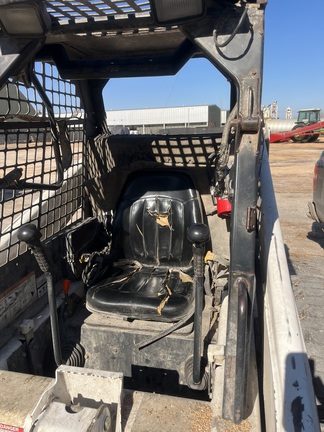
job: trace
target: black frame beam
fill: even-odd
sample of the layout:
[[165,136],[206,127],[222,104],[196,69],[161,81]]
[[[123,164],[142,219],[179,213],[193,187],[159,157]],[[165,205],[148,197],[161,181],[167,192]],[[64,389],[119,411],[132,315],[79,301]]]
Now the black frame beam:
[[91,59],[70,59],[63,45],[54,45],[46,46],[39,54],[37,58],[42,61],[46,60],[53,60],[57,66],[61,76],[65,79],[80,80],[100,79],[153,76],[174,75],[187,63],[190,58],[197,54],[197,48],[190,40],[184,40],[176,50],[170,54],[137,56],[118,58],[110,58],[97,60]]
[[230,247],[231,258],[229,288],[229,306],[225,354],[224,391],[222,417],[238,424],[246,416],[245,407],[250,351],[250,343],[252,328],[252,315],[255,293],[255,254],[256,232],[256,209],[258,194],[259,149],[262,129],[261,92],[263,71],[264,15],[266,0],[260,4],[248,2],[242,6],[220,6],[215,11],[213,17],[206,17],[198,24],[189,24],[182,27],[183,32],[195,43],[204,54],[228,79],[232,86],[231,99],[236,96],[238,104],[238,117],[232,124],[236,129],[235,156],[234,196],[231,226]]

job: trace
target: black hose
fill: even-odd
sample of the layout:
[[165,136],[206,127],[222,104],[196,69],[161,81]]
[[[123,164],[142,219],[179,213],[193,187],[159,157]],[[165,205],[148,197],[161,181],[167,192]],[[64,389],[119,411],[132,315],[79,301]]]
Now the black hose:
[[162,332],[161,332],[156,335],[137,344],[135,345],[140,349],[141,349],[165,337],[177,330],[187,323],[192,317],[195,309],[193,305],[192,305],[187,313],[182,319],[171,326],[167,329]]
[[229,136],[233,120],[237,117],[238,111],[238,103],[236,103],[229,115],[226,123],[224,127],[221,143],[218,150],[217,159],[217,163],[215,171],[215,180],[216,194],[223,192],[220,184],[225,177],[226,171],[227,166],[229,158],[230,150]]
[[54,357],[55,361],[58,366],[64,363],[62,359],[61,350],[59,331],[58,318],[57,313],[56,300],[52,276],[50,272],[46,272],[45,275],[47,283],[48,295],[48,299],[50,314],[51,330],[53,347]]
[[219,48],[223,48],[227,46],[234,38],[237,34],[247,14],[248,9],[246,6],[243,12],[237,25],[231,35],[222,43],[218,43],[217,41],[217,37],[216,30],[214,30],[213,35],[214,42],[216,47]]

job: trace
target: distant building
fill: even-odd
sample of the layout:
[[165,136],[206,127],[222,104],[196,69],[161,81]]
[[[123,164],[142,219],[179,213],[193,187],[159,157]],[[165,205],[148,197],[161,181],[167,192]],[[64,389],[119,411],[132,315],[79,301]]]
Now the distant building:
[[228,112],[215,105],[202,105],[200,106],[188,106],[160,108],[137,109],[127,110],[112,110],[106,111],[108,127],[112,129],[117,126],[125,126],[134,134],[149,134],[166,133],[173,129],[181,129],[194,128],[198,131],[208,128],[218,128],[225,124]]

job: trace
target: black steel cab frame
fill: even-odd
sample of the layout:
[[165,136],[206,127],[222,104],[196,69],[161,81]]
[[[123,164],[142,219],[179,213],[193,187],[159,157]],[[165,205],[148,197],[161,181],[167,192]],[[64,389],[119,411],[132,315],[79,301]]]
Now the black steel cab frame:
[[[0,187],[2,192],[0,257],[1,279],[0,292],[5,299],[19,286],[25,301],[12,308],[10,304],[1,328],[9,327],[21,311],[45,301],[42,295],[48,289],[55,363],[85,364],[96,369],[122,371],[130,387],[136,388],[139,371],[151,363],[150,372],[177,370],[178,383],[213,398],[215,370],[224,357],[224,372],[220,406],[222,418],[238,423],[246,418],[252,381],[255,345],[253,328],[257,284],[262,298],[262,283],[256,277],[258,213],[260,154],[267,149],[262,131],[261,96],[263,68],[264,18],[267,0],[216,0],[175,2],[177,7],[164,7],[161,1],[84,1],[0,0],[0,86],[1,172]],[[222,134],[187,136],[111,136],[107,126],[102,90],[110,78],[175,75],[192,57],[206,57],[231,83],[231,113]],[[96,297],[107,268],[116,267],[111,257],[111,244],[117,255],[123,242],[124,223],[118,220],[118,208],[127,208],[126,201],[137,202],[134,214],[142,210],[142,217],[131,219],[125,242],[128,250],[143,245],[145,258],[138,267],[141,252],[123,256],[127,261],[127,269],[117,266],[124,282],[148,267],[152,274],[149,248],[157,226],[167,231],[170,253],[178,265],[163,262],[164,255],[155,256],[154,264],[172,268],[163,278],[163,299],[149,319],[150,304],[136,316],[127,302],[121,307],[115,292]],[[47,327],[31,340],[23,332],[27,346],[23,364],[12,354],[6,360],[9,369],[45,375],[45,348],[34,354],[33,345],[51,344]],[[88,273],[87,311],[75,301],[78,291],[66,295],[57,315],[54,284],[63,279],[78,281],[88,262],[95,268],[102,264],[99,282],[89,282],[96,272]],[[171,307],[174,291],[169,291],[175,272],[182,290],[194,281],[196,292],[191,295],[188,309],[179,312]],[[219,237],[229,244],[229,269],[228,284],[218,287],[220,259],[217,255]],[[189,195],[192,204],[188,235],[177,238],[176,226],[188,216],[180,217],[175,202],[187,203]],[[230,223],[218,219],[210,195],[210,189],[214,198],[230,197],[232,208]],[[219,319],[219,310],[225,297],[228,304],[223,353],[215,335]],[[135,195],[148,183],[152,184],[151,195],[144,200]],[[194,265],[185,252],[178,256],[174,244],[180,244],[194,256]],[[213,249],[206,266],[202,261],[206,247]],[[27,249],[26,241],[40,264],[42,272]],[[109,324],[100,317],[106,306]],[[63,343],[63,338],[73,340],[73,348]],[[131,328],[136,320],[143,321],[135,331]],[[174,197],[175,184],[179,185],[180,196]],[[114,320],[119,313],[125,319],[116,324]],[[170,317],[160,321],[158,315],[170,313]],[[149,217],[149,228],[139,223]],[[112,352],[99,354],[109,345]],[[163,391],[172,392],[169,382]],[[147,349],[147,354],[136,354],[141,349]],[[34,288],[39,299],[34,302]],[[151,229],[151,219],[157,223]]]

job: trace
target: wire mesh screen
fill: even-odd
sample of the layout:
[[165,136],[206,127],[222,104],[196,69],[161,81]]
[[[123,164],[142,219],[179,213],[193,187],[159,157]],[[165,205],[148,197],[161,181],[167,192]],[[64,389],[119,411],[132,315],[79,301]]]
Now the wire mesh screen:
[[127,178],[130,174],[143,169],[153,170],[177,168],[187,171],[195,181],[201,195],[206,195],[205,207],[209,207],[210,197],[210,189],[208,159],[216,152],[221,140],[221,134],[207,134],[194,136],[184,135],[180,136],[152,135],[99,135],[93,141],[88,143],[89,147],[87,151],[87,170],[89,177],[85,184],[85,188],[89,195],[94,215],[100,219],[105,214],[115,209],[123,187]]
[[76,1],[72,0],[50,1],[49,0],[45,2],[49,13],[55,18],[60,21],[63,20],[67,20],[85,18],[92,18],[115,15],[148,12],[150,11],[150,2],[147,0],[129,0],[125,1],[115,0],[104,0]]
[[[17,241],[17,230],[24,223],[33,222],[40,228],[44,239],[49,238],[66,226],[83,217],[82,185],[84,181],[83,149],[85,140],[83,123],[84,116],[81,107],[80,99],[76,96],[76,90],[73,84],[60,78],[54,65],[38,63],[35,68],[36,75],[53,107],[54,116],[57,121],[64,122],[72,150],[72,161],[69,167],[65,170],[62,188],[56,191],[28,189],[24,190],[16,189],[6,189],[0,191],[0,267],[15,258],[26,250],[26,246]],[[0,92],[0,180],[17,168],[22,169],[22,179],[32,183],[52,184],[57,181],[57,168],[53,149],[49,117],[45,104],[33,85],[29,87],[22,84],[10,81]]]

